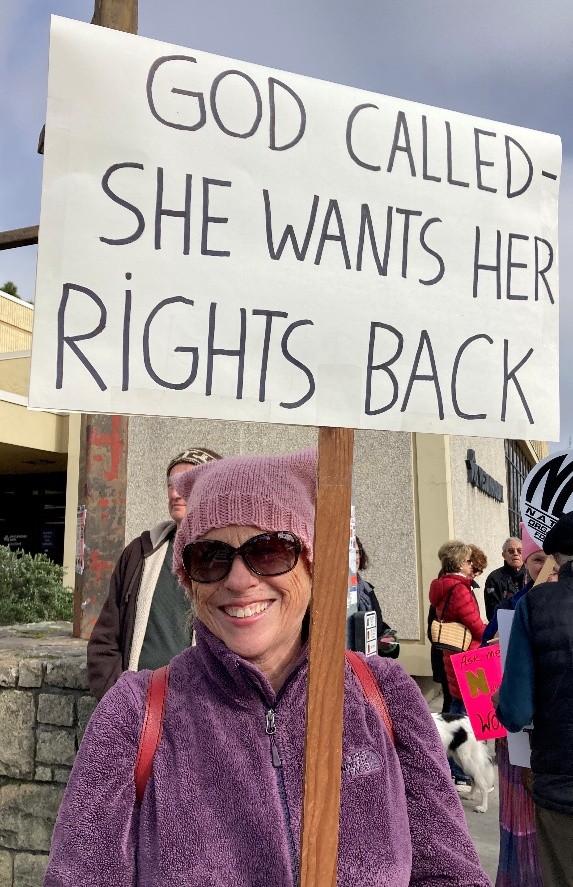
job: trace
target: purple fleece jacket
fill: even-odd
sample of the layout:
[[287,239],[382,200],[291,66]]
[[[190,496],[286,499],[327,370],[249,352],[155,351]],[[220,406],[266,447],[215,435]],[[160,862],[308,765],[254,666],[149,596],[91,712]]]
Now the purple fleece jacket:
[[[90,720],[58,815],[44,887],[284,887],[297,887],[300,838],[307,664],[305,651],[277,697],[265,677],[253,666],[233,653],[197,622],[197,645],[172,660],[163,734],[141,809],[136,806],[133,775],[150,672],[125,673],[103,698]],[[395,750],[376,711],[366,700],[354,674],[346,663],[338,887],[389,885],[484,887],[491,884],[480,867],[434,723],[415,683],[392,661],[373,656],[369,661],[386,699],[396,732]],[[275,712],[275,733],[265,732],[272,729],[270,710]]]

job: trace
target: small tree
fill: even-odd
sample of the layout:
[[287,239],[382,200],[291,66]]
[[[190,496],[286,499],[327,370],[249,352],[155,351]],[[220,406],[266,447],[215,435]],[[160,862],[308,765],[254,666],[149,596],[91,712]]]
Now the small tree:
[[17,286],[11,281],[6,281],[0,288],[0,289],[8,294],[13,297],[22,299],[18,292]]
[[9,547],[0,544],[0,625],[57,620],[71,621],[73,609],[73,592],[71,588],[64,588],[63,582],[64,569],[42,553],[33,556],[22,551],[11,551]]

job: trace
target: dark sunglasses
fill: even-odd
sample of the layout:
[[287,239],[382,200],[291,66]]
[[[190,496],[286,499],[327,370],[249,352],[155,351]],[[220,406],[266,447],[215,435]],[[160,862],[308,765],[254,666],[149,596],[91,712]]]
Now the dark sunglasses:
[[285,531],[261,533],[250,538],[238,548],[218,540],[198,540],[187,544],[183,550],[182,558],[184,570],[190,580],[199,583],[209,583],[222,580],[229,574],[235,557],[240,556],[251,571],[258,576],[277,576],[291,571],[297,564],[302,548],[302,543],[296,535]]

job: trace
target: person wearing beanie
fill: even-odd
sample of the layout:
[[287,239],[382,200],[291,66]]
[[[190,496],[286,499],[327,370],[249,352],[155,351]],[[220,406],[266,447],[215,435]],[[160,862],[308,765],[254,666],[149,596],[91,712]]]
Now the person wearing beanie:
[[[196,643],[170,662],[160,739],[140,806],[136,800],[134,777],[150,672],[125,672],[100,703],[90,721],[72,771],[54,831],[45,887],[184,885],[188,887],[297,887],[299,879],[308,667],[308,634],[316,492],[317,451],[312,449],[280,456],[238,456],[197,467],[177,481],[188,508],[175,537],[173,567],[194,603]],[[392,659],[371,656],[369,668],[384,697],[393,726],[393,737],[346,661],[337,885],[377,884],[485,887],[490,883],[481,868],[431,715],[418,687]],[[324,735],[327,756],[331,737]]]
[[189,645],[189,629],[188,622],[189,604],[184,591],[172,571],[173,544],[176,530],[186,513],[186,504],[178,489],[179,478],[194,467],[222,458],[216,453],[203,447],[184,450],[171,460],[166,469],[169,519],[136,537],[123,551],[112,574],[108,596],[92,631],[87,650],[88,679],[91,691],[98,701],[126,669],[159,668]]
[[[568,513],[559,519],[545,537],[543,551],[545,555],[552,555],[558,567],[557,579],[533,586],[516,604],[496,713],[501,723],[511,732],[517,732],[533,722],[533,728],[530,734],[532,779],[531,790],[535,813],[536,838],[543,885],[573,885],[573,657],[573,513]],[[535,551],[529,555],[529,562],[536,555]]]

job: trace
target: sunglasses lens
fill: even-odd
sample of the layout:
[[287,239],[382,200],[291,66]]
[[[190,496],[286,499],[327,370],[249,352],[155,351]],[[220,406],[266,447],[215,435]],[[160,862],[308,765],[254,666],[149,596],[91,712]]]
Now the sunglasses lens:
[[287,532],[264,533],[248,540],[242,547],[242,554],[248,566],[257,574],[263,576],[276,576],[290,571],[296,566],[301,550],[301,542],[294,534]]
[[193,542],[186,545],[183,551],[183,565],[187,574],[192,581],[205,583],[218,581],[226,576],[230,569],[235,549],[223,542],[216,540],[203,540]]
[[183,551],[183,565],[188,577],[193,581],[200,583],[208,583],[222,580],[229,574],[234,557],[238,554],[242,556],[248,567],[256,574],[262,576],[276,576],[290,571],[295,567],[303,546],[298,538],[291,532],[262,533],[249,539],[238,549],[218,540],[200,540],[187,544]]

